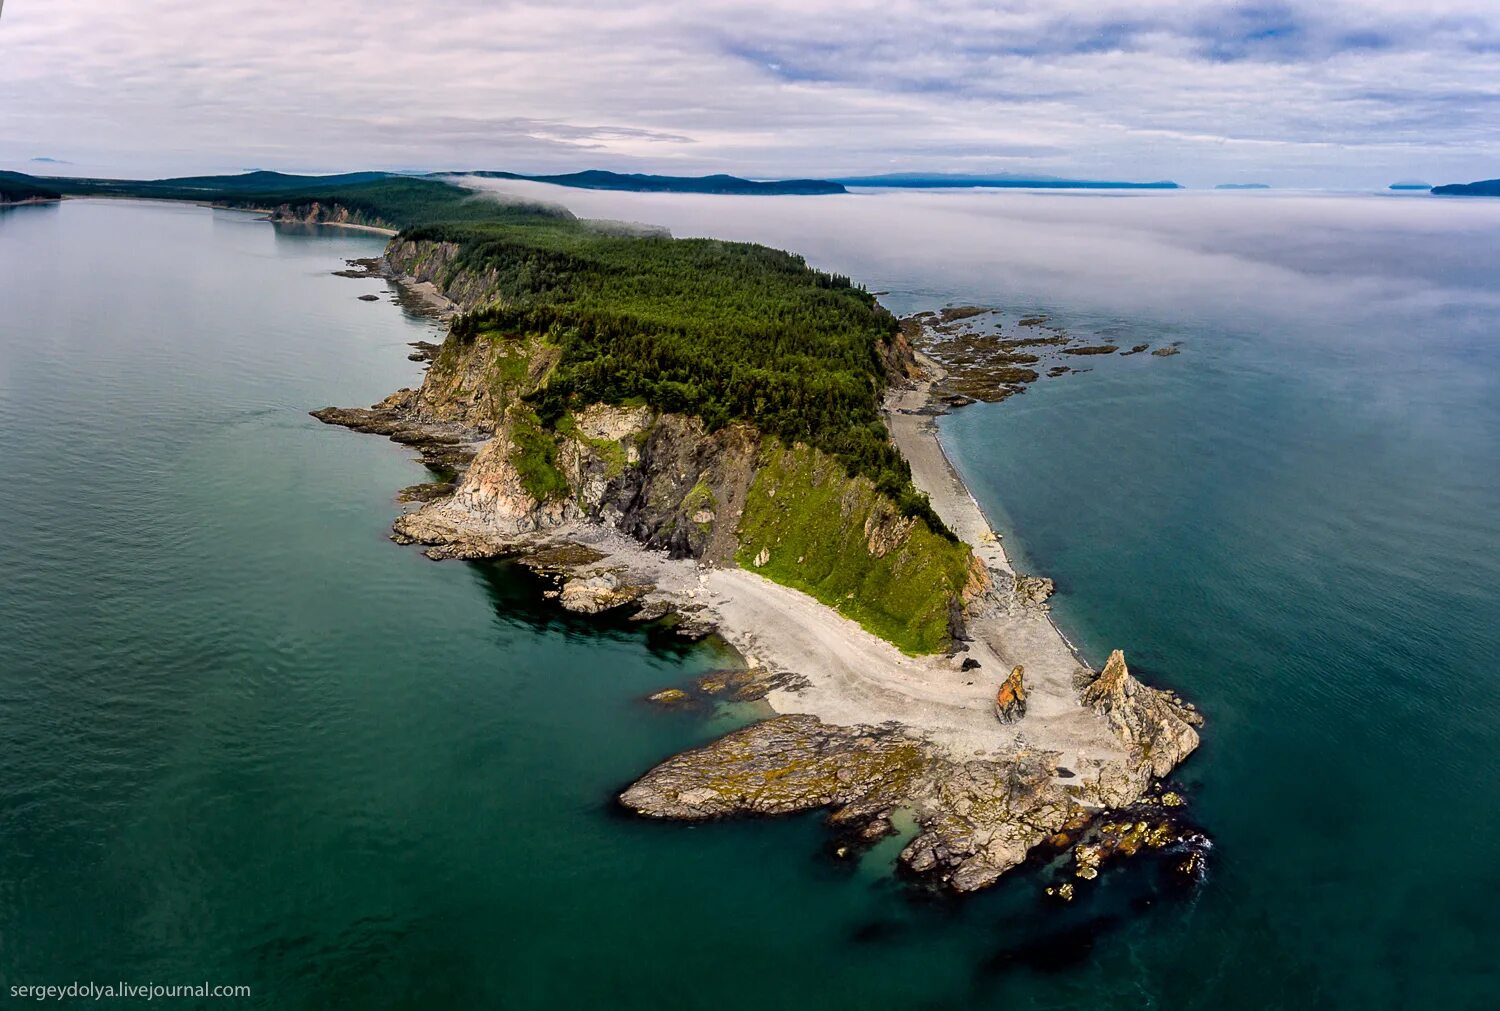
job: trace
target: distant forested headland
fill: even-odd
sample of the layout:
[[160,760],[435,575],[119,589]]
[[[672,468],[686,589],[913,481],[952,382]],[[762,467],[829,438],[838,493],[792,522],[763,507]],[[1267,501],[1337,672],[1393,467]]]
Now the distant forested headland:
[[1500,179],[1492,179],[1463,184],[1453,184],[1438,186],[1432,189],[1433,194],[1443,196],[1500,196]]
[[0,172],[0,204],[60,199],[61,191],[44,180],[18,173]]
[[840,183],[817,179],[803,179],[755,181],[724,174],[695,177],[686,177],[640,174],[626,174],[607,171],[592,170],[556,175],[526,175],[508,172],[479,171],[467,174],[479,177],[531,181],[576,188],[623,191],[693,193],[735,195],[816,195],[841,194],[848,191]]

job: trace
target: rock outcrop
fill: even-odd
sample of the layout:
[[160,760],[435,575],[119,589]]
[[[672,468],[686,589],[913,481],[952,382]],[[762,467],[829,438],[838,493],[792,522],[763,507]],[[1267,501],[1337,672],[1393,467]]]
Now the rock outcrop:
[[620,795],[621,805],[644,816],[682,820],[702,820],[745,814],[776,815],[828,808],[830,824],[843,830],[887,822],[893,810],[906,807],[915,813],[920,831],[902,850],[900,861],[913,872],[932,877],[961,892],[981,888],[1026,859],[1027,852],[1084,812],[1081,805],[1056,784],[1054,764],[1044,755],[1017,753],[1003,760],[960,762],[898,726],[834,726],[810,716],[782,716],[745,727],[701,748],[667,759]]
[[1024,717],[1026,710],[1026,693],[1023,682],[1025,669],[1018,664],[998,689],[995,704],[996,715],[1001,723],[1013,723]]
[[1138,759],[1139,764],[1158,777],[1164,776],[1197,747],[1199,739],[1194,727],[1202,724],[1202,718],[1192,707],[1169,692],[1144,685],[1129,673],[1122,650],[1114,650],[1103,670],[1096,675],[1086,670],[1079,674],[1080,702],[1106,718],[1111,729]]
[[1073,852],[1079,878],[1092,879],[1102,861],[1197,838],[1167,810],[1181,805],[1175,794],[1147,796],[1115,815],[1103,814],[1089,791],[1059,780],[1055,756],[1018,750],[994,759],[962,761],[899,726],[835,726],[801,714],[764,720],[659,764],[619,796],[622,806],[648,818],[699,821],[746,815],[783,815],[826,808],[830,826],[851,837],[869,840],[886,834],[895,809],[911,810],[919,828],[898,857],[906,869],[959,892],[987,887],[1039,847]]
[[1024,603],[1035,606],[1045,603],[1055,591],[1054,581],[1049,578],[1017,574],[1014,578],[1014,588],[1017,598]]

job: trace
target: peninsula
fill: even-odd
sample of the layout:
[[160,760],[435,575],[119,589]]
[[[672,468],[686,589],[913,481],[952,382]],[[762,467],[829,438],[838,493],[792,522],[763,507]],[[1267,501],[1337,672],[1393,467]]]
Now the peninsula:
[[[417,446],[450,480],[407,490],[416,506],[396,519],[394,538],[440,558],[512,557],[548,578],[560,606],[588,613],[615,610],[673,623],[689,637],[717,633],[743,657],[743,666],[655,696],[666,705],[711,695],[763,702],[766,718],[650,770],[620,795],[621,805],[646,817],[687,820],[827,809],[830,825],[859,844],[893,833],[897,811],[911,812],[919,828],[901,851],[905,867],[960,891],[984,887],[1041,848],[1070,849],[1080,876],[1092,877],[1103,854],[1182,842],[1162,780],[1198,744],[1193,706],[1136,680],[1118,651],[1099,673],[1087,667],[1052,623],[1045,602],[1051,582],[1014,571],[997,536],[942,452],[932,420],[950,377],[910,343],[929,329],[921,319],[898,321],[848,279],[814,270],[793,255],[749,244],[616,234],[557,213],[494,205],[490,222],[407,227],[367,269],[401,280],[443,307],[453,321],[419,388],[402,390],[370,408],[324,408],[317,418]],[[1195,874],[1200,856],[1188,852],[1181,869]]]
[[110,181],[69,181],[63,192],[162,197],[265,210],[273,220],[377,227],[394,233],[383,255],[341,273],[388,277],[410,287],[450,321],[444,343],[417,352],[430,363],[419,388],[401,390],[369,408],[322,408],[316,418],[415,446],[440,479],[406,489],[392,538],[439,559],[513,558],[545,577],[559,606],[586,613],[617,611],[697,637],[718,633],[743,663],[691,686],[667,686],[654,698],[665,705],[714,696],[761,703],[763,719],[645,771],[618,801],[643,817],[684,820],[821,810],[853,848],[894,833],[904,811],[916,824],[900,855],[908,871],[961,892],[984,887],[1037,852],[1051,850],[1087,881],[1104,859],[1149,848],[1174,853],[1184,874],[1197,874],[1202,860],[1175,816],[1182,799],[1161,783],[1199,743],[1193,706],[1135,679],[1118,650],[1100,672],[1088,667],[1050,620],[1050,581],[1014,570],[995,532],[943,454],[932,419],[962,391],[1001,400],[1038,376],[1014,365],[1031,346],[1067,354],[1112,354],[1114,345],[1079,346],[1039,316],[1016,321],[1030,335],[1009,340],[955,331],[989,310],[958,306],[900,321],[848,278],[810,268],[799,256],[757,245],[630,231],[577,219],[560,208],[503,203],[436,179],[275,177],[246,180],[176,179],[136,188]]

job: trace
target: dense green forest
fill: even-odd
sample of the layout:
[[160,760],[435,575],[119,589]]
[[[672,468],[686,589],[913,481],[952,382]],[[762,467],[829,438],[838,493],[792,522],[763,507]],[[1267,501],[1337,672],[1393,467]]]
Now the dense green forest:
[[612,233],[572,220],[536,218],[479,224],[434,224],[407,229],[404,239],[456,242],[461,249],[450,269],[496,274],[498,303],[455,320],[454,336],[465,341],[538,333],[561,349],[561,358],[547,385],[532,397],[543,424],[555,424],[569,409],[595,402],[644,402],[662,410],[697,415],[712,428],[743,420],[789,443],[804,442],[838,458],[851,475],[866,475],[908,515],[920,515],[935,531],[947,531],[912,485],[908,463],[890,443],[878,406],[885,379],[878,346],[896,333],[895,319],[846,277],[810,269],[800,257],[754,244]]

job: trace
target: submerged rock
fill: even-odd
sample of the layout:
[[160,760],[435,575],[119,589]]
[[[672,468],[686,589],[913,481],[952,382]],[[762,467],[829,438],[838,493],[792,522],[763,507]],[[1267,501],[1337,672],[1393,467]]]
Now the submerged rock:
[[1180,353],[1180,349],[1175,345],[1169,345],[1150,351],[1153,356],[1163,357],[1175,355]]
[[686,691],[676,688],[669,688],[654,693],[648,697],[648,701],[665,706],[675,706],[684,704],[692,700]]

